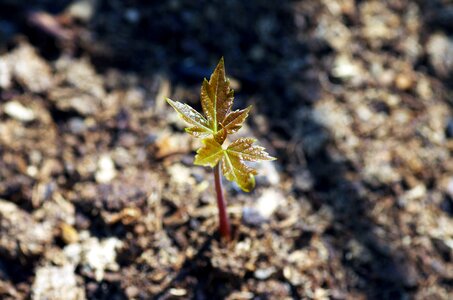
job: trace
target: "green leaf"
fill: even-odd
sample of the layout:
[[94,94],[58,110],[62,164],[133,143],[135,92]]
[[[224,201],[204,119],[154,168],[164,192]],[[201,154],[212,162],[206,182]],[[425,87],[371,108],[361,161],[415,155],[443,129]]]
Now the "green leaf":
[[254,177],[257,173],[256,171],[243,163],[239,157],[232,155],[228,151],[224,151],[224,155],[222,161],[222,170],[226,179],[230,181],[236,182],[241,189],[246,192],[250,192],[255,186],[255,181]]
[[186,128],[186,132],[196,137],[206,137],[214,133],[212,131],[209,127],[208,121],[206,120],[204,116],[199,113],[194,109],[188,105],[180,102],[171,100],[172,99],[166,98],[167,102],[171,105],[183,120],[193,126]]
[[220,144],[224,144],[223,143],[227,137],[227,131],[222,129],[221,130],[217,132],[217,133],[213,135],[215,140]]
[[197,150],[194,163],[197,165],[214,167],[220,163],[225,177],[229,180],[236,182],[241,189],[247,192],[251,191],[255,184],[254,176],[258,172],[243,162],[246,161],[274,160],[275,158],[270,156],[263,147],[254,145],[255,139],[251,138],[240,138],[231,143],[225,150],[222,145],[229,135],[237,132],[243,125],[251,109],[251,106],[241,110],[231,111],[234,97],[234,93],[225,74],[224,61],[222,57],[218,64],[210,77],[209,81],[204,79],[201,89],[201,103],[204,116],[188,105],[168,99],[167,102],[179,113],[180,117],[191,126],[184,130],[194,136],[203,138],[201,148]]
[[249,161],[268,160],[274,159],[265,152],[263,147],[251,145],[254,143],[255,139],[251,138],[240,138],[233,142],[227,149],[223,149],[220,143],[213,138],[207,138],[202,140],[203,146],[199,149],[198,149],[194,164],[197,165],[214,167],[216,165],[221,161],[223,174],[227,180],[236,182],[241,189],[246,192],[250,192],[253,188],[255,184],[254,174],[256,175],[257,171],[244,163],[245,160]]
[[233,104],[234,92],[230,87],[230,83],[225,74],[224,59],[222,57],[208,81],[205,79],[202,85],[201,92],[201,100],[203,111],[212,130],[215,134],[219,129],[221,123],[229,113]]
[[216,114],[216,109],[214,101],[214,96],[211,92],[211,89],[209,83],[205,78],[203,81],[200,94],[201,96],[201,102],[202,108],[211,129],[215,129],[217,121]]
[[252,138],[239,138],[229,145],[225,152],[222,162],[222,169],[226,178],[231,181],[235,181],[242,190],[248,192],[254,187],[255,181],[253,176],[257,174],[256,170],[246,165],[243,161],[275,160],[275,158],[270,156],[264,149],[263,147],[252,145],[256,140]]
[[264,147],[258,146],[253,146],[253,143],[257,140],[252,138],[239,138],[229,145],[227,150],[230,154],[238,157],[242,160],[250,161],[271,160],[277,159],[273,157],[266,152]]
[[232,111],[233,112],[229,112],[222,123],[222,125],[223,129],[227,131],[228,134],[231,134],[237,132],[242,126],[244,122],[248,116],[250,110],[251,110],[252,106],[250,106],[245,109]]
[[197,150],[197,155],[196,153],[194,164],[197,165],[214,167],[224,155],[224,150],[221,146],[215,139],[211,138],[207,138],[202,140],[203,146]]

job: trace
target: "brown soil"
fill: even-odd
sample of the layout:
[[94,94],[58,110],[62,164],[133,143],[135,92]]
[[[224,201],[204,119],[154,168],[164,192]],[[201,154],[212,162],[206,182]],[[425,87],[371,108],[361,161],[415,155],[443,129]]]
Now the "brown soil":
[[[60,1],[43,0],[27,1],[0,0],[0,299],[453,299],[453,3],[447,0],[415,1],[304,0],[300,1],[153,1],[88,0]],[[199,88],[203,77],[208,77],[220,56],[224,56],[236,93],[235,106],[255,105],[244,132],[257,138],[279,160],[258,165],[257,188],[251,193],[242,193],[234,184],[224,182],[235,238],[229,243],[219,240],[212,171],[191,164],[199,142],[183,133],[184,126],[164,100],[166,96],[199,107]]]

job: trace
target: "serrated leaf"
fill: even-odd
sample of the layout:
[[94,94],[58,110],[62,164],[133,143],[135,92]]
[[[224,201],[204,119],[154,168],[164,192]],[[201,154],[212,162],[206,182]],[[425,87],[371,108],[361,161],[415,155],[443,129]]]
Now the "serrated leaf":
[[209,83],[205,78],[203,81],[200,94],[201,96],[201,102],[202,108],[211,129],[215,129],[217,120],[216,115],[216,109],[214,101],[214,96],[211,91],[211,89]]
[[206,137],[214,133],[212,131],[209,127],[209,124],[205,117],[199,113],[194,109],[188,105],[180,102],[171,100],[172,99],[166,98],[167,102],[171,105],[183,120],[193,126],[186,128],[186,132],[196,137]]
[[230,134],[237,132],[242,126],[244,122],[248,116],[250,110],[251,110],[252,106],[250,106],[245,109],[240,110],[236,110],[228,113],[222,123],[222,129],[226,130],[227,133]]
[[203,146],[197,150],[197,155],[196,153],[194,164],[204,166],[209,166],[213,167],[218,164],[219,160],[223,157],[224,153],[224,149],[222,149],[221,145],[215,139],[211,138],[207,138],[202,140]]
[[249,192],[254,186],[255,182],[254,177],[257,173],[256,170],[246,165],[243,161],[273,160],[276,158],[271,157],[264,149],[263,147],[253,145],[256,139],[250,138],[240,138],[235,141],[224,151],[225,153],[222,160],[222,169],[226,178],[231,181],[235,181],[243,191]]
[[221,130],[217,132],[217,133],[213,135],[215,140],[220,144],[224,144],[223,143],[227,137],[228,134],[226,130],[221,129]]
[[219,130],[220,124],[225,118],[230,111],[233,104],[234,92],[230,87],[230,83],[225,74],[224,59],[222,57],[208,81],[204,80],[201,90],[201,99],[203,111],[211,128],[215,133]]
[[200,138],[204,138],[208,137],[211,133],[212,132],[207,132],[205,128],[201,127],[194,126],[192,127],[185,128],[185,131],[195,137]]
[[253,169],[243,163],[239,157],[232,155],[228,151],[224,151],[224,155],[222,161],[222,170],[226,179],[230,181],[236,182],[241,189],[246,192],[250,192],[255,186],[255,181],[254,176],[257,172]]
[[237,156],[239,159],[249,161],[272,160],[276,159],[268,154],[265,150],[265,148],[260,146],[254,146],[253,144],[256,140],[252,138],[239,138],[229,145],[226,151],[232,155]]
[[251,109],[251,105],[245,109],[232,111],[231,110],[233,104],[234,94],[229,82],[225,74],[224,61],[222,57],[209,79],[209,81],[204,79],[201,89],[201,104],[205,116],[199,113],[189,106],[185,104],[167,99],[167,101],[179,114],[181,118],[192,126],[184,129],[193,136],[205,138],[202,140],[203,146],[197,152],[194,163],[198,165],[214,167],[220,163],[225,177],[229,180],[237,183],[241,189],[247,192],[251,191],[255,184],[254,176],[258,172],[243,162],[246,161],[273,160],[276,158],[270,156],[263,147],[253,145],[256,139],[250,138],[241,138],[231,143],[227,149],[223,149],[222,146],[228,135],[236,132],[241,128]]

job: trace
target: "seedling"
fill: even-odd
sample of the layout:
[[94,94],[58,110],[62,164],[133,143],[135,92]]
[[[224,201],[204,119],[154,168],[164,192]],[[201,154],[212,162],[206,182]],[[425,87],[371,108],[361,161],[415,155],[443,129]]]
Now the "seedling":
[[167,98],[167,102],[173,107],[182,119],[190,125],[185,131],[195,137],[202,138],[202,145],[197,151],[194,164],[213,168],[219,215],[219,230],[222,237],[230,240],[231,231],[222,187],[221,174],[223,173],[227,180],[235,182],[244,192],[250,192],[255,186],[254,176],[258,172],[243,161],[276,160],[270,156],[263,147],[252,145],[256,140],[252,138],[239,138],[225,146],[228,136],[236,132],[241,128],[251,109],[251,106],[240,110],[232,110],[234,92],[225,74],[224,61],[222,57],[209,80],[205,78],[201,87],[201,103],[204,116],[188,105]]

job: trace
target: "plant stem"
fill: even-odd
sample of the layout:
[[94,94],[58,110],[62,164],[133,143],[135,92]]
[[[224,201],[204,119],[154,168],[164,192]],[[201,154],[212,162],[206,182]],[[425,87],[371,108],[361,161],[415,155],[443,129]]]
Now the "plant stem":
[[215,181],[215,186],[217,197],[217,202],[219,214],[219,230],[222,237],[228,240],[230,239],[230,227],[229,220],[226,208],[226,204],[224,198],[223,191],[222,187],[221,172],[220,164],[217,164],[213,169]]

